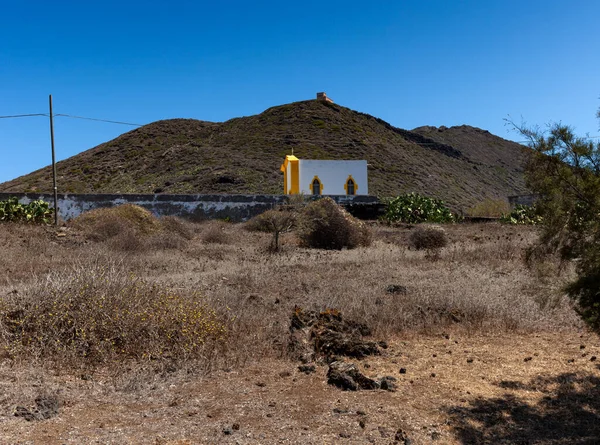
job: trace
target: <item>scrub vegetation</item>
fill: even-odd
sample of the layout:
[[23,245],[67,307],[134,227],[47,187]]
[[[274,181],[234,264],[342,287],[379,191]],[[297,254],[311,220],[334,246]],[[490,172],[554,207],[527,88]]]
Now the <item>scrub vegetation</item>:
[[[517,433],[534,441],[539,425],[555,425],[554,437],[569,438],[574,427],[585,431],[588,439],[599,438],[600,408],[593,397],[600,371],[592,358],[600,354],[600,341],[586,330],[563,286],[575,277],[574,266],[545,258],[525,264],[525,252],[539,240],[536,226],[491,223],[436,226],[355,222],[326,199],[295,210],[293,229],[279,231],[278,252],[273,253],[273,232],[268,215],[243,224],[214,221],[191,223],[173,218],[155,218],[138,208],[124,206],[90,212],[60,227],[0,223],[0,343],[0,410],[5,414],[2,437],[11,442],[26,440],[50,444],[55,436],[74,443],[95,440],[102,442],[201,443],[212,442],[275,443],[283,439],[296,443],[368,441],[387,443],[402,432],[415,443],[476,443],[478,437],[498,444]],[[299,369],[290,352],[290,328],[294,314],[313,312],[360,327],[381,350],[380,354],[359,359],[355,368],[370,376],[395,376],[398,391],[344,391],[326,384],[326,361]],[[328,230],[347,241],[339,246],[312,244],[301,223],[304,214],[313,220],[329,218],[335,224],[308,227],[313,231]],[[45,399],[51,396],[60,401],[59,416],[38,422],[12,416]],[[492,421],[499,408],[515,418],[501,426]],[[586,415],[577,417],[577,403],[589,396]],[[563,382],[568,373],[578,380],[572,389]],[[486,422],[493,422],[495,429],[485,429]]]

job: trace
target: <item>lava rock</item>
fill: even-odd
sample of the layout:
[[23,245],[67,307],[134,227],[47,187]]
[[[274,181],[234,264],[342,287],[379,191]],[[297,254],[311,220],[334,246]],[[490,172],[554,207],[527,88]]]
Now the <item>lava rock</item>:
[[376,381],[367,377],[359,371],[356,364],[337,361],[329,364],[329,369],[327,374],[328,384],[334,385],[343,390],[347,390],[354,391],[363,389],[364,390],[372,390],[380,388],[380,384]]
[[304,373],[308,375],[312,373],[316,372],[316,367],[313,365],[302,365],[298,366],[298,368],[299,371]]

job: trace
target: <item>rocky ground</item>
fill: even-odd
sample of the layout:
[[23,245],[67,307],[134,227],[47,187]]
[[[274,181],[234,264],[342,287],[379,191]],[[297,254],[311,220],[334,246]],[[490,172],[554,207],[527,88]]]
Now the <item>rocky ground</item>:
[[59,410],[47,419],[17,416],[17,411],[4,412],[0,420],[1,442],[25,444],[101,443],[122,444],[296,443],[309,444],[336,443],[398,443],[403,444],[518,443],[592,444],[600,438],[600,361],[600,342],[597,336],[583,332],[515,336],[509,340],[504,336],[469,336],[456,333],[433,337],[415,336],[395,339],[379,354],[358,359],[345,357],[366,377],[378,380],[385,376],[394,377],[394,390],[342,390],[328,382],[329,364],[317,361],[312,372],[299,362],[287,360],[273,360],[203,376],[182,372],[125,372],[120,376],[102,372],[78,377],[46,374],[2,363],[0,379],[5,394],[14,392],[18,384],[20,407],[31,409],[40,394],[57,398]]

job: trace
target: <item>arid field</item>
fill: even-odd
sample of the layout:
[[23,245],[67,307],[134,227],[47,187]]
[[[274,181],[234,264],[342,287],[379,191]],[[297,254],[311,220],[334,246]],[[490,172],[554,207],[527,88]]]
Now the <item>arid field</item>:
[[[138,215],[128,223],[99,213],[59,227],[0,224],[0,444],[261,444],[284,443],[315,444],[355,443],[454,444],[600,444],[600,338],[586,329],[561,287],[572,278],[572,266],[543,260],[526,265],[523,252],[536,241],[536,228],[495,224],[444,224],[449,244],[439,251],[415,250],[408,243],[415,227],[371,224],[372,245],[343,251],[302,248],[293,232],[282,235],[280,252],[273,252],[271,234],[246,230],[246,225],[221,222],[188,223],[172,218],[158,220]],[[360,357],[325,352],[328,344],[318,342],[320,333],[303,326],[293,328],[293,321],[309,314],[353,322],[376,352]],[[388,389],[346,391],[327,383],[332,360],[353,364],[368,379],[394,378]]]

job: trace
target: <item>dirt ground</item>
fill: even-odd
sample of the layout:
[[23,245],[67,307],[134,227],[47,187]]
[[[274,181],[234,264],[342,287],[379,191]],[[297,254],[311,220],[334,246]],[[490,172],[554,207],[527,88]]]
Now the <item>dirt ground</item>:
[[[451,243],[435,258],[406,247],[412,228],[375,227],[372,247],[336,252],[304,249],[286,237],[281,254],[267,253],[270,234],[249,233],[236,224],[194,225],[191,240],[142,247],[129,233],[103,243],[90,241],[71,227],[60,229],[0,226],[0,298],[7,301],[17,295],[39,302],[51,289],[70,292],[71,273],[81,277],[101,263],[187,295],[198,291],[227,323],[228,343],[187,364],[125,358],[97,367],[46,361],[0,348],[0,444],[391,444],[597,444],[600,438],[600,338],[586,329],[561,289],[571,275],[546,262],[527,269],[521,254],[536,236],[530,228],[489,225],[456,225],[445,228]],[[308,375],[297,368],[302,364],[285,353],[292,311],[298,306],[317,311],[332,307],[372,329],[372,341],[386,340],[388,347],[379,354],[361,359],[345,358],[369,378],[395,377],[396,390],[344,391],[327,383],[328,365],[321,360]]]
[[400,429],[412,444],[514,443],[593,444],[600,439],[600,362],[593,358],[600,356],[600,341],[596,335],[583,333],[547,333],[522,336],[463,336],[454,333],[433,337],[413,336],[394,340],[383,355],[356,361],[367,376],[389,375],[398,378],[396,391],[342,391],[326,383],[326,366],[318,366],[315,373],[307,375],[297,370],[297,363],[286,360],[272,360],[233,370],[220,371],[208,376],[187,375],[178,373],[149,376],[129,376],[119,389],[112,389],[112,377],[99,373],[81,378],[62,375],[25,375],[5,363],[0,370],[1,386],[24,384],[23,392],[32,394],[41,387],[57,390],[62,401],[59,414],[46,421],[27,421],[6,412],[0,419],[1,443],[12,444],[221,444],[299,443],[303,444],[366,443],[394,443]]

